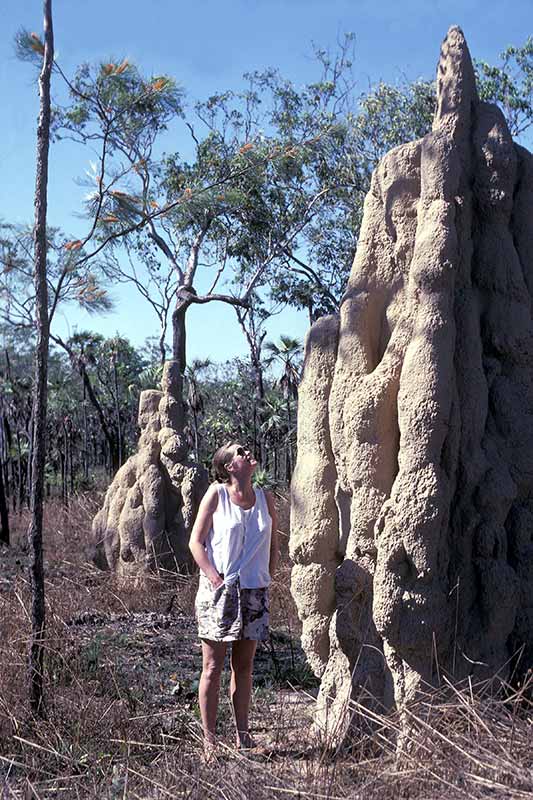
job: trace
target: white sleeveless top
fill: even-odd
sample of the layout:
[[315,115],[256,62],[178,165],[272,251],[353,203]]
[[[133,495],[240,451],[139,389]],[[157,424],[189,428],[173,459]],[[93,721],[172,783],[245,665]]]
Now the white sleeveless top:
[[218,504],[212,519],[212,526],[205,541],[206,550],[210,561],[218,572],[223,575],[225,583],[230,583],[238,577],[242,588],[260,588],[267,587],[271,581],[269,570],[269,564],[272,523],[264,491],[259,488],[254,488],[256,500],[252,508],[245,510],[231,501],[227,486],[223,484],[217,484]]

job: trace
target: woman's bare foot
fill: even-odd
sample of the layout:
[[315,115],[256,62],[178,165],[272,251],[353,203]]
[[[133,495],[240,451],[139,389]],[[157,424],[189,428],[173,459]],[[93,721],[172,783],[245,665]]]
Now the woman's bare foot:
[[217,742],[213,739],[204,739],[203,750],[203,760],[204,764],[208,764],[213,762],[217,760],[218,751]]
[[248,731],[238,731],[237,734],[237,749],[243,750],[247,750],[256,748],[257,744],[251,735]]

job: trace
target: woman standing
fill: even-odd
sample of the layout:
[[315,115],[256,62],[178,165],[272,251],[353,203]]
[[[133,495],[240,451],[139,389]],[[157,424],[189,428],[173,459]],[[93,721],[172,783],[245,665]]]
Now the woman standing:
[[252,686],[253,661],[258,641],[268,638],[269,606],[268,589],[278,556],[277,524],[274,502],[270,493],[253,487],[251,481],[257,462],[247,448],[237,443],[230,443],[218,449],[213,458],[213,469],[217,482],[210,486],[201,503],[188,546],[200,570],[200,580],[195,606],[202,646],[203,664],[199,688],[199,702],[203,726],[206,755],[210,755],[214,747],[221,674],[228,642],[232,642],[230,694],[234,713],[237,748],[248,748],[256,746],[249,732],[248,720]]

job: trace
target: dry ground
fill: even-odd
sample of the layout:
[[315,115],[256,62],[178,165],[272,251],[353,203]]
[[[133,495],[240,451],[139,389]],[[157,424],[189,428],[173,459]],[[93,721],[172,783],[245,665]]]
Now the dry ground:
[[27,707],[25,662],[29,621],[29,600],[24,545],[27,515],[14,516],[13,547],[0,549],[0,798],[212,798],[230,800],[241,798],[417,798],[464,797],[533,798],[533,728],[526,688],[504,697],[495,681],[482,687],[459,687],[439,696],[428,694],[412,712],[412,736],[400,760],[395,753],[396,717],[374,719],[373,733],[362,735],[350,751],[332,752],[311,742],[309,735],[316,685],[299,646],[299,625],[288,587],[290,565],[286,554],[287,506],[281,502],[282,564],[272,590],[272,641],[261,646],[257,654],[252,727],[265,752],[262,756],[243,756],[231,749],[232,727],[228,700],[222,702],[219,724],[223,755],[214,763],[202,764],[199,717],[196,697],[201,657],[192,613],[196,578],[159,580],[142,589],[121,586],[87,562],[88,530],[100,497],[80,496],[68,509],[54,501],[47,505],[45,537],[46,589],[47,603],[46,720],[33,720]]

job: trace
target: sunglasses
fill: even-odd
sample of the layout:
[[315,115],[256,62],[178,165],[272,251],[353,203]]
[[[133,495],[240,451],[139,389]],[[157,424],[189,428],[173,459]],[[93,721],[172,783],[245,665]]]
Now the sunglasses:
[[246,448],[242,448],[244,447],[240,446],[236,449],[235,454],[235,456],[239,456],[244,457],[251,452]]

